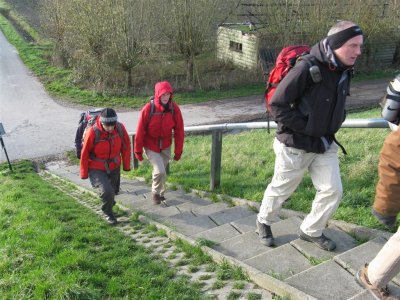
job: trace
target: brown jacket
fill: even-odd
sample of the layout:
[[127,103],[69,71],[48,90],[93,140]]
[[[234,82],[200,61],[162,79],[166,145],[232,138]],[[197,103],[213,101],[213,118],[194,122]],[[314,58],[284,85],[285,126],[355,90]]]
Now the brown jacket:
[[379,180],[377,184],[375,200],[373,206],[374,210],[383,215],[390,216],[396,216],[400,211],[400,130],[397,130],[390,133],[386,138],[380,153],[378,168]]

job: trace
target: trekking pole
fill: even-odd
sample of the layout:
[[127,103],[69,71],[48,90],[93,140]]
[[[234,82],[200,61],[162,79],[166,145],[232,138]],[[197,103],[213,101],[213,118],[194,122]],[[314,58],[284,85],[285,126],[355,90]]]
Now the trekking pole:
[[14,171],[12,170],[12,166],[9,159],[7,151],[5,147],[5,145],[2,137],[5,133],[4,127],[3,126],[1,122],[0,125],[0,142],[3,149],[5,153],[6,157],[9,167],[10,171]]

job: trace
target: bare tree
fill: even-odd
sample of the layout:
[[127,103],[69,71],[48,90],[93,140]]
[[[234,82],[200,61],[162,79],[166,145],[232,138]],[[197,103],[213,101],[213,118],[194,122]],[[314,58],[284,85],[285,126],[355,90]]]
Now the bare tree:
[[154,20],[157,20],[161,36],[165,36],[170,43],[174,46],[177,51],[185,60],[186,78],[186,83],[189,88],[194,85],[194,78],[195,58],[204,51],[207,45],[214,44],[218,24],[218,20],[222,20],[221,16],[222,10],[221,5],[227,3],[213,0],[166,0],[160,1],[155,0],[152,7],[158,7],[154,12]]
[[131,90],[132,87],[132,71],[134,67],[143,62],[146,56],[149,40],[147,26],[149,12],[146,0],[113,0],[110,7],[113,11],[111,18],[111,35],[109,41],[111,53],[117,60],[119,65],[126,74],[126,87]]
[[66,35],[68,20],[68,2],[60,0],[41,0],[39,4],[40,6],[40,13],[41,25],[42,29],[46,32],[47,36],[53,40],[56,54],[60,59],[63,67],[68,67],[69,65],[68,58],[69,60],[69,54],[67,49],[66,40]]

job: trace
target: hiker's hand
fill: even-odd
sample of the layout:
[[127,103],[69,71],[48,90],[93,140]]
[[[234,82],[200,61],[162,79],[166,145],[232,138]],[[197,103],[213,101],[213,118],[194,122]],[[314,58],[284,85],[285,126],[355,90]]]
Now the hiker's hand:
[[143,161],[144,158],[143,157],[142,153],[135,152],[135,156],[137,160],[142,161]]
[[178,153],[174,155],[174,159],[175,161],[179,161],[181,157],[182,153]]

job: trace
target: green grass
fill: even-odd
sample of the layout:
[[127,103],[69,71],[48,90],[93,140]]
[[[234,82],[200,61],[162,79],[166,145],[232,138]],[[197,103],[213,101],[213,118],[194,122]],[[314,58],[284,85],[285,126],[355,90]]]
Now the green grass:
[[48,183],[43,181],[34,171],[30,162],[14,163],[14,173],[9,172],[7,164],[0,164],[0,293],[4,299],[87,299],[201,299],[199,290],[190,284],[187,278],[176,277],[175,270],[169,267],[165,261],[151,255],[151,252],[140,246],[114,228],[109,226],[90,210],[83,207],[70,197],[55,189]]
[[[339,154],[344,194],[342,202],[333,218],[373,228],[384,229],[375,219],[370,212],[375,193],[375,186],[378,178],[377,173],[378,156],[384,140],[390,129],[342,129],[337,133],[337,138],[345,147],[348,153],[346,157],[339,149]],[[275,157],[272,147],[274,131],[268,134],[266,130],[254,130],[231,134],[224,134],[223,138],[221,186],[213,192],[260,202],[266,187],[273,176],[274,162]],[[168,182],[176,186],[181,186],[185,189],[191,188],[209,192],[210,176],[211,135],[202,136],[186,136],[183,158],[178,162],[171,161]],[[306,175],[302,183],[284,207],[301,212],[309,212],[315,193],[310,177]],[[151,167],[146,159],[138,169],[130,172],[129,176],[145,177],[147,181],[151,181]],[[351,113],[347,118],[380,118],[380,108]]]

